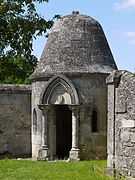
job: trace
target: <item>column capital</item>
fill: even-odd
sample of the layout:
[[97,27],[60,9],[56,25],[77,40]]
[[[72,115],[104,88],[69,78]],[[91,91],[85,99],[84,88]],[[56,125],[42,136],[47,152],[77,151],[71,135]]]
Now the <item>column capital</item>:
[[80,108],[80,104],[75,104],[77,105],[68,105],[69,109],[73,112],[78,112],[79,114]]
[[38,107],[40,110],[47,112],[51,111],[51,110],[53,107],[53,105],[47,104],[39,104]]

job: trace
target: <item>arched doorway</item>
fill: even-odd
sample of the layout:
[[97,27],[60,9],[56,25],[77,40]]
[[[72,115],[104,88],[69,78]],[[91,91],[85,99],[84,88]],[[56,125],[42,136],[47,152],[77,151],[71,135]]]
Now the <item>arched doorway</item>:
[[66,77],[62,75],[56,75],[49,80],[45,86],[44,90],[41,94],[39,103],[40,103],[38,106],[41,111],[42,109],[42,117],[41,121],[42,127],[41,143],[41,148],[38,152],[38,159],[43,160],[45,160],[50,157],[56,156],[61,159],[66,158],[66,157],[72,160],[79,160],[78,136],[78,128],[79,110],[79,106],[80,106],[77,92],[71,80]]
[[67,105],[58,105],[56,109],[56,156],[61,159],[63,159],[69,157],[69,152],[71,151],[72,145],[72,112],[68,107]]

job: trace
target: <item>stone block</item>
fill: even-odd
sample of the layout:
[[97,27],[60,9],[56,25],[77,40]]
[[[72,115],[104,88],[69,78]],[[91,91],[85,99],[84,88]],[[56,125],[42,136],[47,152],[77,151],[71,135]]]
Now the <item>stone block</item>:
[[135,133],[132,133],[130,134],[131,142],[134,142],[135,144]]
[[129,141],[129,132],[124,132],[122,133],[121,134],[121,140],[127,142],[125,141]]
[[49,156],[49,151],[47,147],[46,149],[42,149],[38,151],[38,156],[37,160],[44,161],[48,160]]
[[122,119],[122,127],[129,128],[134,128],[135,126],[135,120],[128,120],[124,119],[123,121]]
[[109,154],[107,158],[107,167],[109,168],[113,168],[114,164],[114,155],[113,154]]
[[72,149],[74,150],[71,149],[69,157],[69,161],[79,161],[80,160],[79,155],[79,149]]
[[116,106],[116,110],[114,110],[118,113],[125,113],[127,109],[127,106],[125,101],[123,100],[117,99]]
[[115,171],[117,171],[113,168],[107,168],[106,171],[106,175],[111,177],[114,178],[115,178]]

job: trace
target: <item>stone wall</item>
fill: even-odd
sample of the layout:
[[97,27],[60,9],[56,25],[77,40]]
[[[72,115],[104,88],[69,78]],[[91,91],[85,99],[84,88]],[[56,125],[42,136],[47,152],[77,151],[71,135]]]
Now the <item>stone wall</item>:
[[[91,74],[91,76],[84,76],[74,77],[70,79],[77,92],[79,98],[80,114],[78,131],[79,145],[78,143],[80,151],[79,154],[81,160],[100,159],[105,159],[107,154],[107,144],[106,146],[107,138],[107,118],[106,114],[107,108],[107,93],[106,82],[105,84],[107,74],[103,75]],[[32,114],[33,119],[32,128],[32,157],[36,160],[38,156],[38,152],[42,147],[42,112],[37,105],[41,104],[40,100],[41,96],[44,92],[45,85],[49,82],[45,81],[38,81],[32,83],[32,110],[33,116]],[[56,144],[54,140],[53,140],[56,135],[55,133],[56,125],[55,119],[56,113],[53,106],[50,112],[50,118],[48,121],[49,126],[48,135],[48,141],[50,153],[55,156],[56,150]],[[97,131],[92,133],[92,114],[93,110],[97,110]]]
[[[74,78],[73,81],[78,93],[81,105],[80,113],[79,134],[79,138],[80,158],[81,160],[102,159],[106,159],[107,151],[107,118],[106,113],[107,109],[107,105],[106,94],[107,96],[106,86],[105,82],[106,76],[98,76],[94,76],[77,78]],[[97,110],[97,130],[96,132],[92,132],[92,114],[93,110]]]
[[135,178],[135,77],[130,73],[126,71],[115,71],[107,78],[108,88],[108,166],[107,173],[114,176],[118,177],[123,176],[129,176],[133,178]]
[[31,86],[27,85],[6,85],[2,84],[4,85],[0,85],[0,158],[7,157],[30,157],[31,155]]
[[[38,107],[38,106],[40,103],[40,96],[47,82],[46,81],[42,82],[44,81],[38,81],[40,82],[32,83],[32,127],[31,125],[32,129],[32,155],[33,159],[36,159],[38,156],[38,151],[40,150],[42,143],[42,138],[41,140],[42,132],[42,123],[41,125],[42,114],[41,110]],[[33,116],[34,118],[34,111],[36,115],[36,121],[34,124]]]

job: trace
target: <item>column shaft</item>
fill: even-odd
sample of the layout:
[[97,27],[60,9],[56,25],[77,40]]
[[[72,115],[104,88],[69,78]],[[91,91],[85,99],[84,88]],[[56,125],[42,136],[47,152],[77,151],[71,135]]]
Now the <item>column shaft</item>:
[[78,115],[76,114],[77,113],[72,111],[72,149],[78,149]]
[[43,111],[42,120],[42,147],[44,148],[48,148],[48,121],[47,123],[48,119],[48,113],[46,110],[44,113]]
[[70,152],[69,162],[70,161],[77,161],[81,160],[79,158],[79,152],[78,137],[78,130],[79,114],[80,106],[76,105],[72,105],[68,107],[72,110],[72,148]]
[[48,128],[48,123],[49,115],[50,107],[45,105],[38,105],[40,110],[42,110],[42,125],[41,123],[42,127],[42,132],[41,137],[42,135],[41,139],[42,137],[42,142],[41,146],[42,146],[40,150],[38,152],[38,160],[47,160],[49,156],[49,152],[48,137],[48,133],[49,135]]

